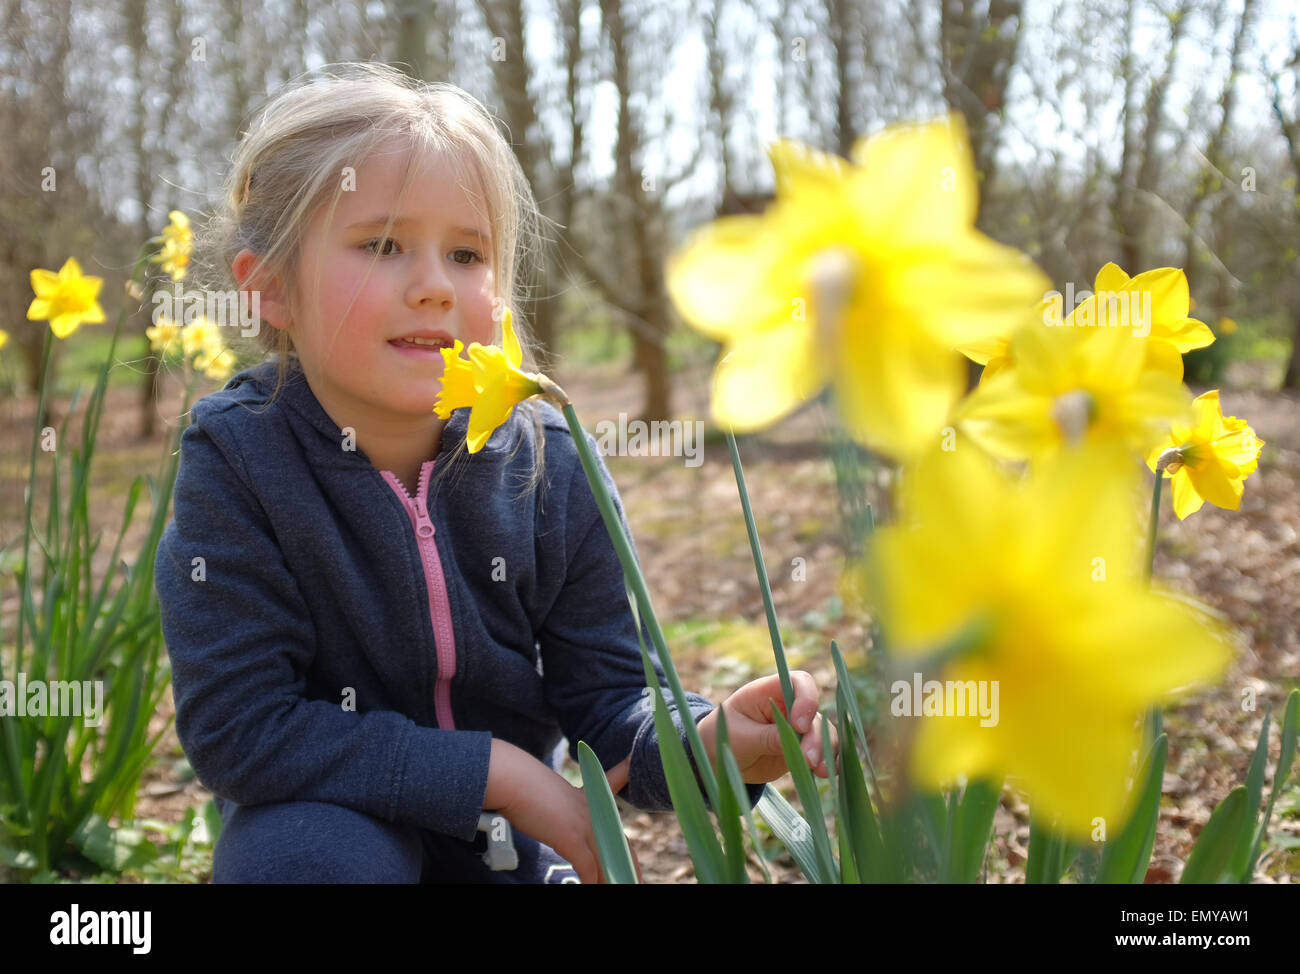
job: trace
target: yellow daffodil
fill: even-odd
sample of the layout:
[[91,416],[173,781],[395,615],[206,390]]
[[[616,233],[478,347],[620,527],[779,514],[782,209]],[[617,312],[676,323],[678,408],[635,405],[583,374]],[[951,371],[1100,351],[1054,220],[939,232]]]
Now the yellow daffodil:
[[[1200,509],[1204,500],[1225,509],[1239,510],[1244,490],[1244,479],[1256,470],[1264,441],[1258,439],[1246,421],[1222,414],[1218,390],[1213,390],[1194,399],[1194,423],[1174,424],[1164,442],[1152,450],[1146,460],[1153,471],[1163,470],[1163,476],[1172,478],[1174,510],[1179,518],[1183,519]],[[1164,465],[1160,465],[1161,457],[1168,453]]]
[[965,388],[965,368],[955,346],[1007,332],[1046,290],[1049,282],[1026,257],[976,232],[977,190],[964,123],[954,116],[929,123],[897,125],[857,142],[850,162],[783,139],[768,150],[775,170],[776,198],[765,214],[725,217],[694,233],[668,261],[665,281],[673,301],[690,326],[727,346],[713,378],[712,412],[717,422],[748,432],[773,423],[830,383],[846,427],[855,438],[874,449],[905,459],[939,437],[948,412]]
[[69,258],[57,273],[43,269],[32,269],[30,279],[36,297],[31,303],[26,316],[28,320],[48,320],[55,337],[62,339],[72,334],[84,323],[102,323],[106,319],[97,299],[103,283],[102,278],[83,275],[78,262],[73,258]]
[[1010,459],[1028,459],[1048,454],[1067,442],[1113,439],[1128,446],[1137,455],[1142,456],[1163,427],[1188,415],[1191,395],[1177,378],[1151,364],[1148,355],[1149,336],[1125,326],[1086,327],[1053,321],[1028,320],[1014,334],[1010,343],[1010,364],[985,381],[954,411],[953,422],[992,455]]
[[151,261],[160,264],[164,272],[170,275],[173,281],[181,281],[185,278],[192,248],[192,232],[188,218],[184,213],[178,210],[174,210],[169,213],[170,223],[160,234],[163,244],[160,252],[152,257]]
[[182,356],[191,362],[196,371],[204,373],[209,379],[222,380],[229,378],[237,361],[234,352],[226,346],[218,326],[203,316],[197,316],[190,324],[181,326],[169,319],[163,319],[159,325],[145,329],[153,348],[163,355],[179,349]]
[[210,349],[202,358],[202,365],[196,359],[196,368],[200,368],[207,378],[219,381],[226,381],[233,373],[237,360],[233,351],[227,347],[222,347],[218,349]]
[[3,348],[5,344],[7,344],[9,337],[8,333],[1,329],[0,330],[0,348]]
[[152,350],[164,357],[182,348],[181,331],[181,326],[170,319],[162,318],[157,325],[146,327],[146,336],[150,342]]
[[[1052,822],[1069,838],[1087,839],[1101,817],[1114,836],[1130,812],[1125,783],[1141,741],[1140,716],[1177,688],[1219,677],[1231,657],[1226,641],[1208,619],[1148,587],[1140,570],[1135,462],[1113,444],[1092,444],[1066,452],[1019,484],[1008,479],[986,458],[960,441],[955,452],[931,452],[902,486],[899,523],[877,531],[864,579],[894,664],[894,719],[917,716],[909,764],[913,780],[926,789],[946,787],[959,776],[1009,781],[1026,793],[1036,816]],[[924,688],[925,706],[911,707],[913,685]],[[971,642],[951,648],[961,633]]]
[[478,452],[497,428],[507,420],[516,404],[543,391],[544,376],[521,371],[522,349],[513,328],[513,315],[507,308],[502,318],[503,346],[484,346],[474,341],[468,349],[469,360],[462,358],[463,343],[455,339],[453,348],[442,350],[444,369],[439,395],[434,411],[440,418],[447,419],[455,408],[471,407],[467,444],[470,453]]
[[[210,357],[214,350],[223,346],[218,326],[203,316],[196,316],[190,323],[181,328],[182,354],[186,357]],[[196,362],[196,367],[201,369],[206,366]]]
[[1097,302],[1097,327],[1101,326],[1127,301],[1130,318],[1146,319],[1138,323],[1149,328],[1147,367],[1161,369],[1180,381],[1183,377],[1182,353],[1211,345],[1216,339],[1208,325],[1189,316],[1191,305],[1187,279],[1182,269],[1168,267],[1156,268],[1131,277],[1114,263],[1106,263],[1095,278],[1093,301]]
[[[1148,335],[1146,368],[1159,369],[1181,380],[1183,376],[1182,353],[1213,344],[1214,333],[1201,321],[1188,317],[1190,302],[1186,277],[1181,269],[1167,267],[1150,270],[1132,279],[1115,263],[1107,263],[1096,275],[1093,292],[1074,307],[1068,316],[1063,315],[1062,294],[1052,291],[1039,304],[1035,312],[1036,319],[1053,326],[1076,327],[1122,327]],[[958,350],[977,363],[986,365],[980,381],[989,379],[1012,364],[1010,356],[1010,333],[960,344]]]

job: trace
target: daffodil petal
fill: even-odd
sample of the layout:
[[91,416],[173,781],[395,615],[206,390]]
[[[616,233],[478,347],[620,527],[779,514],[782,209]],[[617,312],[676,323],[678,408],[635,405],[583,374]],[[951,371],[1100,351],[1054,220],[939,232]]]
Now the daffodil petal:
[[1006,358],[1009,352],[1009,340],[1007,336],[1001,335],[992,335],[983,338],[965,342],[958,345],[956,350],[978,364],[986,365],[996,358]]
[[1129,327],[1100,324],[1086,329],[1085,339],[1077,347],[1082,374],[1090,380],[1089,384],[1105,388],[1125,388],[1132,385],[1142,371],[1146,360],[1149,341],[1147,337],[1136,335]]
[[56,338],[63,339],[76,332],[81,323],[81,316],[77,314],[57,315],[49,321]]
[[1012,367],[1012,360],[1006,356],[992,358],[985,366],[981,374],[980,379],[981,385],[985,379],[989,379]]
[[886,275],[884,283],[894,304],[908,309],[912,318],[942,343],[955,347],[992,339],[1007,339],[1019,326],[1043,320],[1036,307],[1049,283],[1038,267],[1013,248],[1005,247],[976,233],[955,236],[955,244],[937,252],[935,258],[901,262]]
[[841,189],[848,175],[848,166],[844,159],[799,142],[787,139],[779,139],[768,147],[768,155],[773,166],[777,197],[783,198],[812,190],[827,193],[833,193]]
[[666,262],[665,285],[676,307],[691,327],[718,342],[797,320],[809,301],[806,289],[793,288],[786,294],[773,289],[773,262],[788,258],[768,235],[771,224],[762,216],[726,217],[694,233]]
[[1239,510],[1244,488],[1238,469],[1234,464],[1216,456],[1212,456],[1203,463],[1186,467],[1188,476],[1198,495],[1205,500],[1221,508],[1232,510]]
[[1094,284],[1094,293],[1107,292],[1115,292],[1125,287],[1130,281],[1129,275],[1113,262],[1108,262],[1097,273]]
[[1216,389],[1202,394],[1195,399],[1192,406],[1195,426],[1198,431],[1208,439],[1214,439],[1223,432],[1223,418],[1220,399],[1220,391]]
[[508,364],[517,369],[522,365],[522,351],[519,341],[513,328],[513,316],[511,310],[507,308],[504,312],[502,322],[503,348]]
[[1184,374],[1184,365],[1181,352],[1170,342],[1155,339],[1154,336],[1148,341],[1145,368],[1162,372],[1181,382]]
[[724,428],[730,426],[737,432],[749,432],[763,427],[787,415],[821,390],[826,381],[805,323],[789,323],[761,334],[748,336],[729,346],[715,369],[711,399],[713,417]]
[[1214,334],[1207,324],[1197,319],[1185,317],[1181,319],[1156,320],[1158,324],[1153,324],[1152,337],[1169,343],[1181,353],[1211,345],[1216,339]]
[[1177,472],[1172,478],[1173,494],[1173,504],[1176,515],[1182,520],[1199,510],[1203,504],[1203,500],[1197,492],[1188,474],[1186,466]]
[[981,732],[978,716],[964,717],[920,718],[922,722],[913,745],[911,760],[911,775],[922,788],[935,791],[953,784],[960,774],[970,779],[982,777],[998,768],[993,735]]
[[468,451],[473,454],[481,450],[496,429],[507,420],[514,403],[509,401],[507,395],[507,388],[508,373],[502,372],[492,378],[477,399],[472,409],[467,434]]
[[982,383],[954,410],[953,421],[979,446],[994,456],[1015,459],[1025,459],[1050,449],[1061,441],[1061,434],[1051,416],[1051,402],[1048,398],[1026,391],[1019,382],[1015,370],[1008,370]]
[[858,167],[851,176],[849,192],[853,212],[863,215],[861,230],[876,246],[904,248],[957,238],[972,232],[978,209],[978,194],[966,126],[959,114],[931,121],[896,125],[856,141],[850,156]]
[[1145,292],[1150,294],[1152,321],[1179,321],[1188,317],[1190,296],[1187,278],[1180,268],[1164,267],[1146,271],[1134,277],[1125,284],[1125,289],[1137,293]]
[[56,290],[59,282],[59,274],[43,269],[33,269],[30,273],[30,279],[33,290],[38,296],[43,298],[50,292]]
[[846,329],[843,355],[834,365],[834,392],[837,405],[849,434],[872,449],[900,459],[912,458],[928,449],[940,439],[950,413],[965,387],[966,369],[962,358],[902,320],[882,320]]

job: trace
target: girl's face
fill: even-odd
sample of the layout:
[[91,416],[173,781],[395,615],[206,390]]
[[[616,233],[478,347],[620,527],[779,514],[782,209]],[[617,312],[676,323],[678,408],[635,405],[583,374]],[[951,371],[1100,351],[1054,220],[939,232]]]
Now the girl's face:
[[[437,345],[399,348],[398,340],[415,335],[438,338],[450,348],[454,339],[491,344],[495,330],[492,316],[495,285],[486,207],[458,182],[453,166],[444,161],[420,160],[399,209],[397,202],[407,150],[400,147],[383,149],[355,169],[355,188],[343,190],[331,222],[326,226],[329,204],[323,206],[304,235],[296,284],[300,310],[288,327],[311,388],[332,419],[342,422],[431,415],[440,387],[444,361]],[[396,219],[386,238],[383,234],[385,220],[391,213]]]

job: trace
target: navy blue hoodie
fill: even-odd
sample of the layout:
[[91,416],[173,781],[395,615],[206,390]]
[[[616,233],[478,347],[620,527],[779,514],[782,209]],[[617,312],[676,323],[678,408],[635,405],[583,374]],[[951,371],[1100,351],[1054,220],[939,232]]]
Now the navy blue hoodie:
[[[561,739],[587,742],[607,770],[631,755],[630,780],[619,796],[645,811],[670,809],[635,627],[617,558],[583,473],[566,421],[545,403],[545,485],[518,496],[535,465],[533,422],[518,408],[476,455],[462,455],[448,477],[430,486],[430,475],[466,437],[469,409],[454,411],[443,432],[439,454],[423,464],[416,498],[388,471],[379,471],[324,411],[292,356],[288,383],[267,409],[277,370],[272,360],[245,370],[193,406],[174,490],[174,518],[161,537],[154,575],[173,680],[178,737],[199,779],[217,795],[241,805],[297,801],[328,802],[465,841],[473,840],[485,793],[492,736],[502,737],[553,767]],[[702,696],[689,695],[696,722],[713,708]],[[616,490],[602,461],[600,468],[623,518]],[[752,805],[763,791],[757,784],[749,788]]]

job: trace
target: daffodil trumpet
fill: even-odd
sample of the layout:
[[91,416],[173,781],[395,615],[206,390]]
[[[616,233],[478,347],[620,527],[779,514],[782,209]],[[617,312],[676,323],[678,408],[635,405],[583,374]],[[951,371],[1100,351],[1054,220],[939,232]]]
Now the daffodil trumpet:
[[507,307],[502,316],[502,344],[485,346],[475,341],[467,349],[458,338],[451,348],[442,349],[444,369],[434,413],[446,420],[456,408],[470,407],[471,411],[467,439],[469,453],[478,453],[496,429],[508,419],[516,404],[537,395],[544,395],[562,407],[570,401],[558,383],[541,374],[522,371],[522,348],[513,327],[513,314]]

